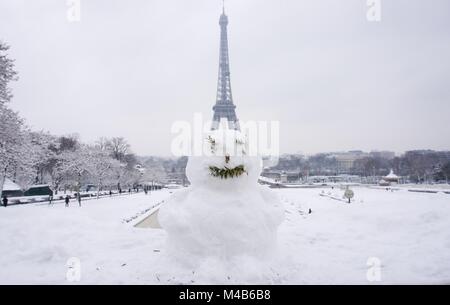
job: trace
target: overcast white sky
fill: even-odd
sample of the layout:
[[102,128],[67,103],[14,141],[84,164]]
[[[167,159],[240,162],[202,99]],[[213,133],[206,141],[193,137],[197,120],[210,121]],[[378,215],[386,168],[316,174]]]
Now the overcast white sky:
[[[242,120],[279,120],[281,124],[281,152],[313,152],[357,149],[370,150],[375,149],[401,151],[421,148],[450,149],[450,0],[382,0],[382,20],[378,23],[368,22],[366,0],[227,0],[227,12],[230,19],[229,34],[233,92],[238,116]],[[59,135],[77,132],[83,141],[93,141],[101,136],[122,136],[128,139],[136,153],[143,155],[169,155],[172,136],[169,128],[175,120],[193,120],[193,111],[202,112],[209,120],[215,100],[218,64],[220,0],[81,0],[81,22],[69,23],[66,17],[66,0],[0,0],[0,39],[11,45],[10,56],[15,58],[21,80],[13,85],[15,97],[11,104],[34,129],[43,129]]]

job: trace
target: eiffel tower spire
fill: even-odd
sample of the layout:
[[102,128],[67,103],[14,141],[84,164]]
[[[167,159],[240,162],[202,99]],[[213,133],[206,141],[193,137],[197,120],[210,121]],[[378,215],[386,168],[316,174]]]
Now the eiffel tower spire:
[[223,11],[219,22],[221,30],[220,50],[219,69],[216,104],[213,109],[214,110],[214,114],[212,126],[212,130],[218,130],[221,119],[224,118],[228,120],[228,128],[236,130],[240,130],[240,126],[235,111],[236,107],[233,102],[230,74],[228,40],[227,30],[228,22],[228,18],[225,12],[225,4],[223,4]]

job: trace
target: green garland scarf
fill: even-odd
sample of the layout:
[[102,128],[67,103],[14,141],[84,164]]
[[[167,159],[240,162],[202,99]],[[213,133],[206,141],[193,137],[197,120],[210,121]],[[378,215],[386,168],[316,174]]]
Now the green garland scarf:
[[218,178],[225,179],[239,177],[246,173],[245,169],[243,165],[241,165],[234,168],[230,168],[226,167],[222,168],[219,168],[215,166],[210,166],[209,168],[212,176]]

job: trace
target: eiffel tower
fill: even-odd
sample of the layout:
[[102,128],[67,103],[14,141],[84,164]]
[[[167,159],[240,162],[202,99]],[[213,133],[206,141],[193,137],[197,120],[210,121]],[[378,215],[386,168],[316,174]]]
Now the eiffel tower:
[[228,40],[227,28],[228,24],[228,18],[225,12],[225,5],[224,5],[222,14],[219,22],[221,30],[220,49],[219,69],[216,104],[213,108],[214,114],[212,126],[211,130],[217,130],[219,127],[221,119],[227,119],[229,129],[240,130],[240,125],[235,111],[236,107],[233,102],[230,75]]

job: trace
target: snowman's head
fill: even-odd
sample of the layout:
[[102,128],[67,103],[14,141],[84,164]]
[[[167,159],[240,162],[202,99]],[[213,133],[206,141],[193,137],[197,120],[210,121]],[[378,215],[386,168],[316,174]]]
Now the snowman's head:
[[233,187],[245,186],[248,183],[256,184],[262,168],[261,159],[257,157],[248,156],[247,151],[247,139],[240,131],[232,130],[225,128],[221,128],[207,134],[204,138],[203,143],[203,148],[204,156],[190,158],[187,169],[187,176],[193,186],[206,184],[210,186],[233,185]]

